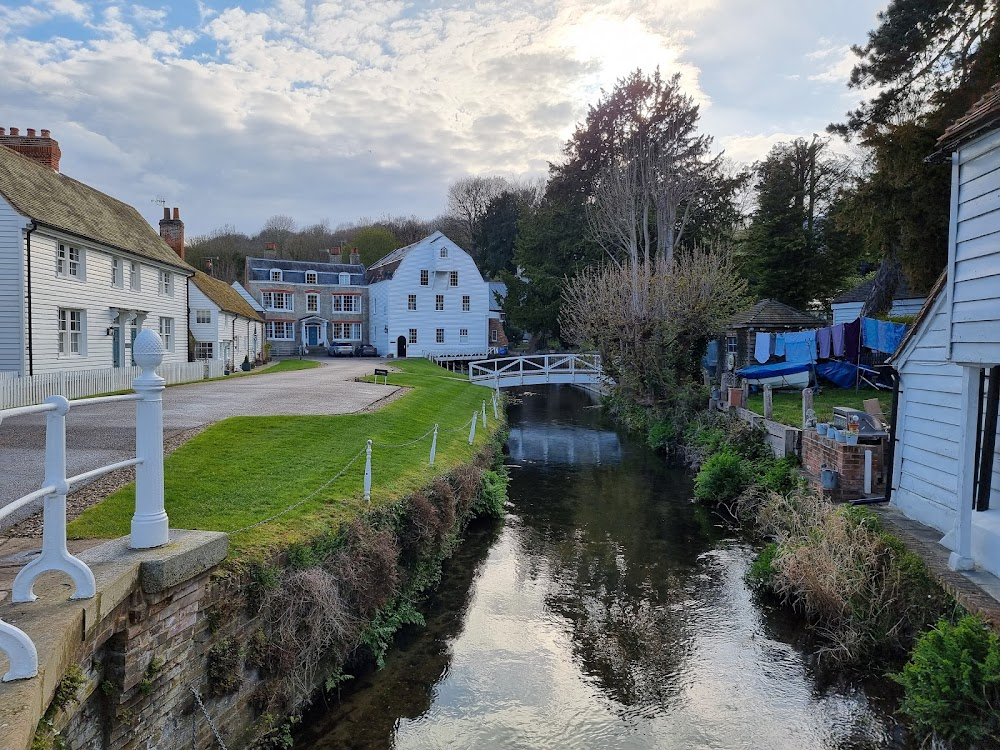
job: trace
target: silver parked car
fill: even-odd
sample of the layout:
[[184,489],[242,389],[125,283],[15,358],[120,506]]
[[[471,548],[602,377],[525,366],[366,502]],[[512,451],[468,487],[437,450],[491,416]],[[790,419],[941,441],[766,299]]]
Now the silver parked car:
[[354,356],[355,351],[353,343],[345,342],[334,341],[327,346],[328,356]]

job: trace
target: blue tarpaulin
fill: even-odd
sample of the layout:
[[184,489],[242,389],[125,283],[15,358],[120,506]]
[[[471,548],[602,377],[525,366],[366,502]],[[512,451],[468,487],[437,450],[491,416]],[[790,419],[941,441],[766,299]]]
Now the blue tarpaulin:
[[848,362],[830,361],[815,365],[816,374],[830,381],[839,387],[844,388],[849,388],[854,387],[856,383],[857,373],[859,368],[855,365]]
[[736,374],[748,380],[762,379],[772,377],[777,377],[786,376],[808,371],[810,367],[809,363],[786,362],[772,364],[747,366],[736,371]]

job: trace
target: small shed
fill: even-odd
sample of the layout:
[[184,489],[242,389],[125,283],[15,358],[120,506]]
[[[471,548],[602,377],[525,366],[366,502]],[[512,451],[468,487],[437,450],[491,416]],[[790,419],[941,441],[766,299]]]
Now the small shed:
[[[833,319],[831,325],[835,326],[844,323],[850,323],[860,317],[865,302],[870,295],[875,283],[876,278],[872,277],[856,287],[834,299],[831,304]],[[915,316],[920,310],[926,299],[926,295],[916,293],[910,289],[905,277],[899,281],[888,313],[890,317],[906,317]]]
[[753,357],[754,345],[756,333],[782,333],[814,329],[827,325],[824,321],[812,315],[791,307],[775,299],[763,299],[747,310],[734,315],[725,325],[723,335],[719,345],[720,359],[720,372],[731,372],[748,365],[756,363]]

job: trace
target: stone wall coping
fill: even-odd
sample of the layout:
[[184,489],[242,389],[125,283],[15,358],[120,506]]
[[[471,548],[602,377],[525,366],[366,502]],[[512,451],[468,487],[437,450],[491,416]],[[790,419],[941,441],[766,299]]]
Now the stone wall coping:
[[26,632],[35,644],[39,659],[39,674],[33,679],[0,683],[0,737],[3,741],[2,750],[29,750],[39,721],[52,700],[54,693],[66,670],[76,657],[78,648],[94,632],[95,628],[139,587],[147,594],[158,593],[203,574],[224,560],[228,551],[228,535],[221,532],[170,529],[168,544],[157,548],[138,550],[128,549],[129,537],[112,540],[79,553],[78,557],[90,565],[95,577],[97,591],[94,599],[68,600],[73,587],[67,578],[52,573],[44,574],[36,583],[35,590],[39,597],[35,602],[25,603],[0,602],[0,618]]

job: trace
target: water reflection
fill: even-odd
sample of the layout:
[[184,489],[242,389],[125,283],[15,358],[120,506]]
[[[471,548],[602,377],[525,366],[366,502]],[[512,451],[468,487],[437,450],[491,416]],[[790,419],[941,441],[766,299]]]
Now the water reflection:
[[621,462],[622,454],[618,434],[609,430],[600,430],[577,426],[553,426],[545,427],[533,426],[516,426],[511,429],[507,443],[511,461],[518,464],[531,463],[578,466],[592,464],[616,464]]
[[[618,441],[617,461],[543,461],[529,449],[554,435],[564,441],[577,434],[586,442],[610,431],[578,391],[556,387],[543,395],[527,396],[511,408],[512,425],[532,439],[519,441],[526,460],[512,458],[511,512],[500,534],[477,531],[448,566],[426,630],[411,634],[381,672],[359,681],[343,704],[310,719],[297,748],[780,748],[839,750],[906,748],[884,706],[855,684],[825,683],[813,670],[809,641],[794,622],[755,604],[742,579],[752,551],[714,526],[712,517],[690,502],[690,479],[640,446]],[[587,455],[579,445],[572,455]]]

